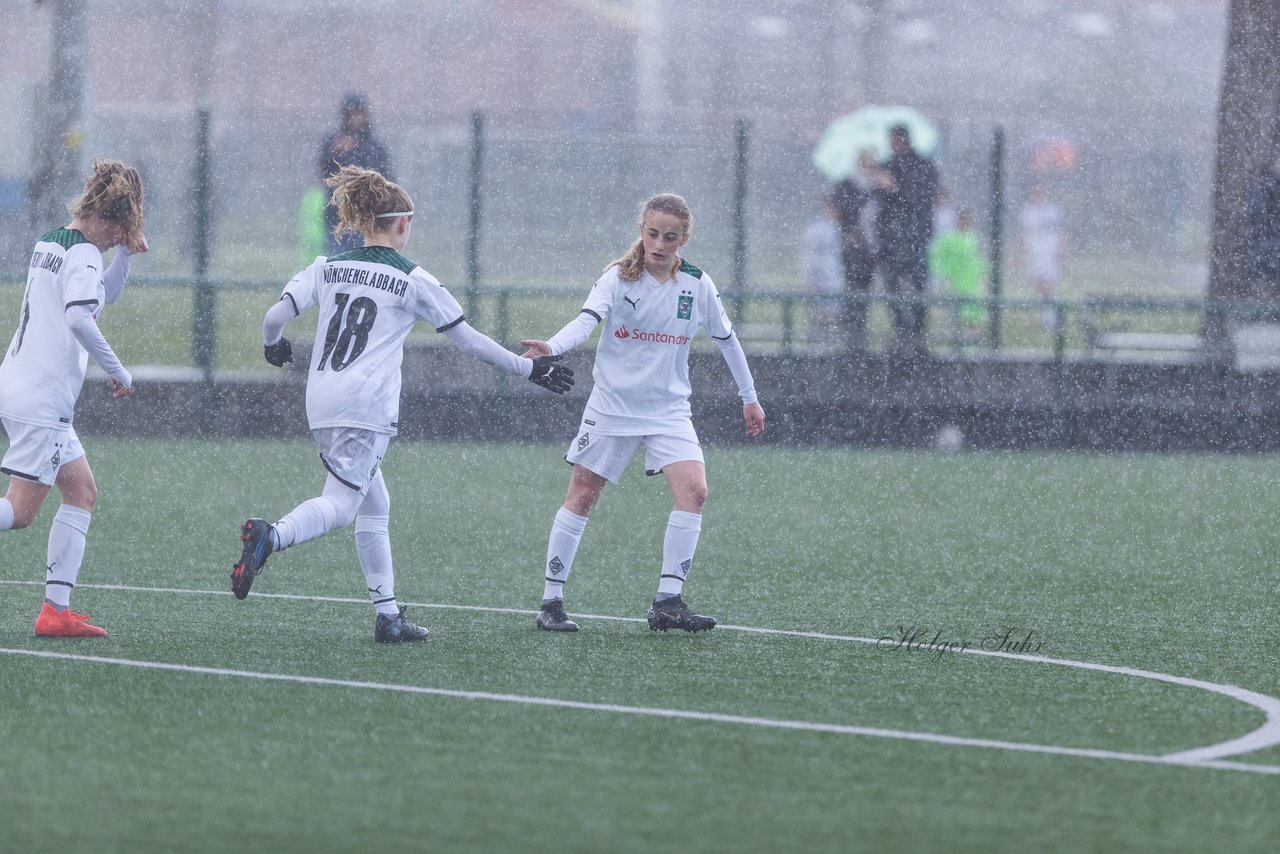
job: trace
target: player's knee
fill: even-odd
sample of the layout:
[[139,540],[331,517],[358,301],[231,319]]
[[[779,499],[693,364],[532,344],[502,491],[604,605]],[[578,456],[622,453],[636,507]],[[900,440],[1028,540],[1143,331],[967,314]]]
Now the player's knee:
[[92,513],[95,509],[98,498],[96,483],[91,480],[86,482],[78,482],[71,488],[61,490],[63,502]]
[[704,483],[690,484],[686,497],[687,502],[696,508],[699,513],[706,502],[708,495],[708,486]]
[[22,511],[16,507],[10,528],[11,530],[24,529],[31,525],[35,518],[37,511]]

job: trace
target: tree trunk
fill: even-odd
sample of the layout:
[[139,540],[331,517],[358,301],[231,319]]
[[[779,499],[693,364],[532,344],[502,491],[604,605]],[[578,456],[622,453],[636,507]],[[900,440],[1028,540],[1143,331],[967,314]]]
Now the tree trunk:
[[53,16],[52,35],[53,40],[49,83],[39,112],[40,120],[37,126],[33,177],[31,215],[33,229],[46,229],[60,226],[69,221],[66,205],[80,188],[85,127],[85,67],[87,60],[87,27],[85,17],[85,0],[53,0],[49,13]]
[[[1213,199],[1213,217],[1208,298],[1212,304],[1223,300],[1272,297],[1255,291],[1245,264],[1246,204],[1251,182],[1280,145],[1280,4],[1273,0],[1231,0],[1225,57],[1220,90]],[[1211,310],[1204,325],[1211,344],[1225,344],[1230,317]]]

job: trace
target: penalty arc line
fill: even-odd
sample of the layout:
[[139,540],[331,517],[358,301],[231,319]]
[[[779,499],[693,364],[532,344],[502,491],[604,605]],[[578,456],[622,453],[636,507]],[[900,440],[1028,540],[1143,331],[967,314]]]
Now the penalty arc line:
[[873,737],[967,747],[983,747],[1002,750],[1153,764],[1280,775],[1280,767],[1218,760],[1198,761],[1176,761],[1158,755],[1021,743],[868,727],[755,717],[685,710],[586,702],[513,694],[461,690],[242,670],[24,649],[0,648],[0,654],[129,667],[141,669],[328,687],[337,687],[567,709],[809,732]]
[[[1226,767],[1215,764],[1226,757],[1252,752],[1280,744],[1280,699],[1238,687],[1127,667],[992,650],[958,649],[955,654],[968,654],[1054,665],[1147,679],[1216,693],[1253,706],[1264,713],[1266,720],[1260,727],[1240,737],[1216,744],[1178,751],[1160,756],[1150,755],[1149,759],[1169,764],[1206,765],[1212,767]],[[747,633],[878,645],[881,640],[858,636],[721,624],[718,628]],[[225,596],[225,591],[178,588],[145,587],[115,584],[84,584],[82,588],[156,593]],[[497,607],[410,602],[412,607],[526,615],[533,615],[537,611]],[[361,604],[367,600],[353,598],[290,594],[259,593],[257,598],[297,601],[313,601],[338,604]],[[989,746],[1004,745],[1021,745],[1004,749],[1071,751],[1079,749],[1021,743],[966,739],[959,737],[915,733],[939,739],[957,738],[960,743]],[[603,615],[580,615],[585,619],[643,623],[644,619]],[[1261,773],[1280,773],[1280,768],[1240,763],[1227,763],[1247,770],[1264,769]],[[21,585],[39,585],[37,581],[0,580],[0,584]],[[1112,757],[1145,755],[1101,751]],[[882,733],[897,732],[890,730],[875,730]],[[1087,751],[1082,755],[1094,755]]]

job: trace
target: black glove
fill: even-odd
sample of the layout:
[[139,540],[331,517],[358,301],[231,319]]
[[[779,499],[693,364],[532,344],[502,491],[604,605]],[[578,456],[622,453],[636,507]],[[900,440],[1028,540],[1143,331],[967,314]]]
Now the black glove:
[[267,362],[276,367],[282,367],[288,362],[292,362],[292,347],[289,341],[283,337],[274,344],[264,346],[264,356]]
[[560,360],[561,356],[541,356],[533,359],[533,368],[529,377],[530,381],[557,394],[564,394],[574,383],[572,369],[566,366],[553,364]]

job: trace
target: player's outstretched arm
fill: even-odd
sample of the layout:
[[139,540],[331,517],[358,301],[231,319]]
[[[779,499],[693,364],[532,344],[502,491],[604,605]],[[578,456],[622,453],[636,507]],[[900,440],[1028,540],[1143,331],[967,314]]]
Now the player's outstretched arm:
[[470,354],[509,373],[525,377],[533,382],[558,394],[563,394],[573,382],[571,368],[551,364],[559,358],[546,356],[532,359],[516,355],[463,321],[451,327],[443,333],[450,342],[462,352]]
[[525,358],[533,359],[539,357],[545,357],[554,355],[550,346],[546,341],[534,339],[522,339],[519,344],[527,348],[521,355]]
[[584,309],[574,319],[570,321],[549,339],[545,341],[537,339],[524,339],[520,343],[528,349],[521,355],[527,358],[533,358],[541,356],[562,356],[587,340],[594,329],[601,321],[601,316],[592,311]]

